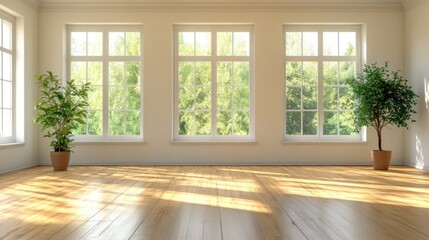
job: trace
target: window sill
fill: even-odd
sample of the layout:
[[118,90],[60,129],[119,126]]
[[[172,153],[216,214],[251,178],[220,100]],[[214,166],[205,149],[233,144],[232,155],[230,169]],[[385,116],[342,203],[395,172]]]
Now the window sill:
[[282,144],[365,144],[369,143],[367,141],[357,140],[324,140],[326,141],[320,140],[284,140],[283,139]]
[[94,143],[144,143],[144,140],[142,136],[132,137],[129,136],[125,137],[78,137],[74,138],[74,142],[72,143],[79,145],[79,144]]
[[200,140],[202,141],[194,140],[173,140],[172,139],[171,144],[200,144],[204,145],[213,144],[220,144],[218,145],[227,144],[256,144],[258,143],[254,140],[238,140],[234,141],[228,140],[212,140],[214,141],[206,140]]
[[9,147],[20,146],[25,145],[25,142],[12,142],[10,143],[2,143],[0,144],[0,148],[3,147]]

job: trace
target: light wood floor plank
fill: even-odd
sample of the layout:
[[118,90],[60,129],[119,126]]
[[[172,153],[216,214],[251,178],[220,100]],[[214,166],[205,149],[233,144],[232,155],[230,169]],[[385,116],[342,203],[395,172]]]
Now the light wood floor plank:
[[0,175],[0,239],[62,240],[67,239],[148,239],[152,240],[177,239],[231,240],[250,239],[363,239],[367,240],[400,239],[429,239],[429,171],[405,167],[393,167],[388,171],[375,171],[365,166],[344,167],[336,166],[71,166],[68,172],[53,172],[49,166],[25,169]]

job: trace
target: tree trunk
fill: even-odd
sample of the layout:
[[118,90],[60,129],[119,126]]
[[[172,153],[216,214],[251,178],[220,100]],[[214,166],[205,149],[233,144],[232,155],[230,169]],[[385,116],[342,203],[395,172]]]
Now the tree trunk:
[[381,131],[382,129],[381,128],[377,128],[378,143],[379,152],[380,151],[382,151],[382,144]]

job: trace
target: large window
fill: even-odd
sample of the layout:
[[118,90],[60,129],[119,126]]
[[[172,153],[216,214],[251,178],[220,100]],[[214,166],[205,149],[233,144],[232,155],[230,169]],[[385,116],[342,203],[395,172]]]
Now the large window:
[[361,65],[360,58],[360,27],[356,26],[285,26],[285,132],[285,140],[313,140],[318,141],[359,140],[361,136],[352,132],[353,124],[352,104],[349,98],[351,93],[350,89],[346,82],[347,78],[354,75]]
[[254,140],[253,101],[253,34],[251,26],[175,26],[174,31],[174,136],[174,140],[185,141],[250,141]]
[[68,76],[80,83],[90,82],[92,86],[92,91],[89,96],[89,105],[87,117],[85,124],[81,124],[75,134],[78,140],[86,141],[113,141],[142,140],[142,34],[141,27],[131,26],[113,26],[109,27],[95,26],[69,26],[68,31],[69,46],[68,53],[69,72]]
[[14,18],[6,13],[0,11],[0,143],[11,143],[15,141],[15,83],[14,64],[15,60],[14,43]]

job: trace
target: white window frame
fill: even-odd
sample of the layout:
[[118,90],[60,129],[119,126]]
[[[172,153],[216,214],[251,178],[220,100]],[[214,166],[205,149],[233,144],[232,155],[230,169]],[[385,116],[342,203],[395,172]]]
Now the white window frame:
[[[254,40],[253,25],[174,25],[174,31],[173,48],[174,53],[173,62],[173,89],[173,142],[255,142],[254,125]],[[179,111],[178,106],[179,102],[178,97],[179,88],[178,83],[178,65],[179,61],[207,61],[211,62],[211,135],[179,135]],[[217,77],[217,61],[249,61],[249,135],[217,135],[217,85],[216,81]],[[211,56],[179,56],[179,51],[178,40],[179,32],[211,32]],[[249,32],[249,56],[217,56],[217,32]]]
[[[66,69],[67,79],[71,79],[71,63],[74,61],[95,61],[102,62],[103,98],[103,108],[102,112],[103,120],[102,126],[103,126],[103,135],[78,135],[74,136],[75,142],[140,142],[144,141],[143,136],[143,91],[144,87],[143,76],[143,27],[140,25],[90,25],[67,25],[67,46],[66,50],[67,54],[67,67]],[[109,135],[108,121],[109,103],[109,85],[108,81],[109,71],[109,62],[113,62],[116,61],[133,61],[140,62],[140,67],[141,71],[140,76],[140,92],[140,135]],[[71,32],[103,32],[103,41],[102,56],[71,56]],[[141,41],[140,44],[140,56],[109,56],[109,32],[139,32]]]
[[[11,81],[12,87],[11,91],[12,111],[12,124],[11,129],[13,135],[5,137],[0,136],[0,144],[5,144],[5,145],[17,142],[16,141],[16,124],[17,126],[16,117],[16,106],[17,102],[16,98],[18,94],[16,92],[16,49],[16,24],[15,17],[1,10],[0,11],[0,19],[1,21],[5,20],[11,23],[12,27],[11,45],[11,49],[7,49],[0,46],[0,52],[4,52],[10,54],[11,54]],[[3,111],[3,105],[0,105],[0,117],[2,117]],[[1,93],[2,93],[2,80],[0,83],[0,96],[3,97]],[[2,31],[2,23],[0,26],[0,31]],[[4,126],[0,126],[2,132]],[[0,38],[0,41],[3,41],[3,38]],[[3,101],[0,101],[0,104],[3,104]],[[3,124],[3,119],[0,123]]]
[[[286,73],[286,62],[291,61],[314,62],[318,62],[318,77],[317,108],[317,117],[318,121],[317,130],[317,135],[287,135],[286,132],[286,98],[286,78],[283,79],[284,88],[283,96],[283,141],[312,142],[360,142],[365,141],[366,129],[364,126],[359,133],[351,135],[323,135],[323,83],[323,61],[354,61],[356,64],[356,73],[360,72],[362,63],[363,50],[362,49],[362,25],[284,25],[283,30],[283,38],[284,36],[283,47],[284,51],[283,72]],[[356,56],[323,56],[323,32],[356,32]],[[286,56],[286,32],[318,32],[318,52],[317,56]]]

